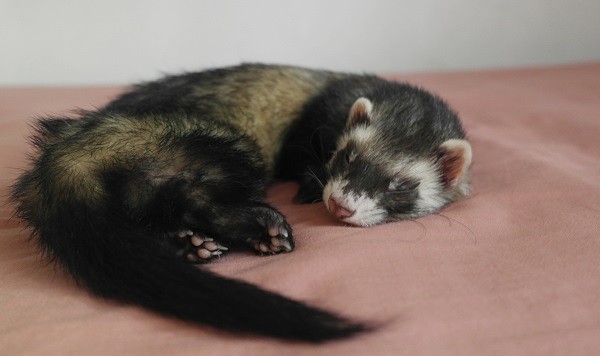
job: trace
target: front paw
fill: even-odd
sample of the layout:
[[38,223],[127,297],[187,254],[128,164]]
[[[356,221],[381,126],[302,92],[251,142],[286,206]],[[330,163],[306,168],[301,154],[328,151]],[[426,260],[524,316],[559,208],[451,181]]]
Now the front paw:
[[254,236],[247,239],[247,241],[253,249],[262,254],[274,254],[284,252],[290,252],[294,249],[295,245],[292,234],[292,229],[285,219],[283,215],[276,210],[271,208],[262,207],[257,209],[256,220],[261,227],[262,233],[258,236]]
[[228,248],[211,238],[202,234],[185,229],[182,229],[176,233],[172,234],[173,238],[178,246],[178,254],[185,257],[190,263],[200,263],[207,262],[222,255]]

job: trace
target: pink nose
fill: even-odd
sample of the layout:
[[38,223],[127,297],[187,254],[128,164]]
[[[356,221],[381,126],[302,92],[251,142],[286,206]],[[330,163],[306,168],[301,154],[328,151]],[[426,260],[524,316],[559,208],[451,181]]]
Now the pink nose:
[[340,219],[344,219],[350,217],[356,212],[352,210],[352,211],[339,204],[333,197],[330,197],[328,201],[329,211],[335,216]]

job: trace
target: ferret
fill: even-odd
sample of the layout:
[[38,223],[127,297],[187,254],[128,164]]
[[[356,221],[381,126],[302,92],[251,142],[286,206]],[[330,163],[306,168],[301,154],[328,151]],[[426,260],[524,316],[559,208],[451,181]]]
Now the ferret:
[[300,187],[295,201],[302,204],[323,200],[329,213],[347,225],[367,226],[424,216],[468,194],[472,151],[458,117],[441,99],[421,89],[372,76],[275,65],[245,64],[237,66],[171,76],[138,85],[98,110],[80,112],[77,117],[48,117],[38,120],[32,141],[36,150],[30,167],[13,185],[12,194],[17,216],[28,224],[41,249],[61,265],[78,281],[98,296],[139,305],[160,313],[194,323],[234,331],[309,342],[320,342],[348,337],[372,328],[372,324],[356,321],[282,296],[241,281],[225,278],[200,267],[231,250],[251,249],[261,256],[289,252],[295,248],[292,229],[283,215],[264,200],[267,185],[274,180],[298,180]]

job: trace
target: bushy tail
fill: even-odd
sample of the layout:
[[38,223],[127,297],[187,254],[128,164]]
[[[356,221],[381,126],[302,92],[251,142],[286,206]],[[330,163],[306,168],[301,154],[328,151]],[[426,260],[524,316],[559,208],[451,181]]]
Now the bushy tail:
[[[319,342],[347,337],[366,329],[366,327],[327,312],[258,288],[247,283],[222,277],[191,265],[164,244],[161,237],[144,232],[121,215],[67,193],[60,196],[50,195],[40,180],[40,175],[48,174],[41,164],[35,170],[24,175],[14,188],[13,197],[17,205],[18,215],[30,224],[41,246],[79,281],[100,296],[143,306],[160,313],[188,321],[232,331],[266,335],[283,339]],[[45,178],[52,180],[57,177]]]

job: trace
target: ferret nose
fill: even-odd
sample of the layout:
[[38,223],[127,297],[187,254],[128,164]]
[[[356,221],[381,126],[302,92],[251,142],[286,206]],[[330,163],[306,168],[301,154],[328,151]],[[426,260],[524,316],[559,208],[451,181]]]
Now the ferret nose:
[[329,211],[335,216],[340,219],[344,219],[352,216],[355,212],[354,210],[350,210],[345,207],[341,205],[332,197],[330,197],[328,201]]

